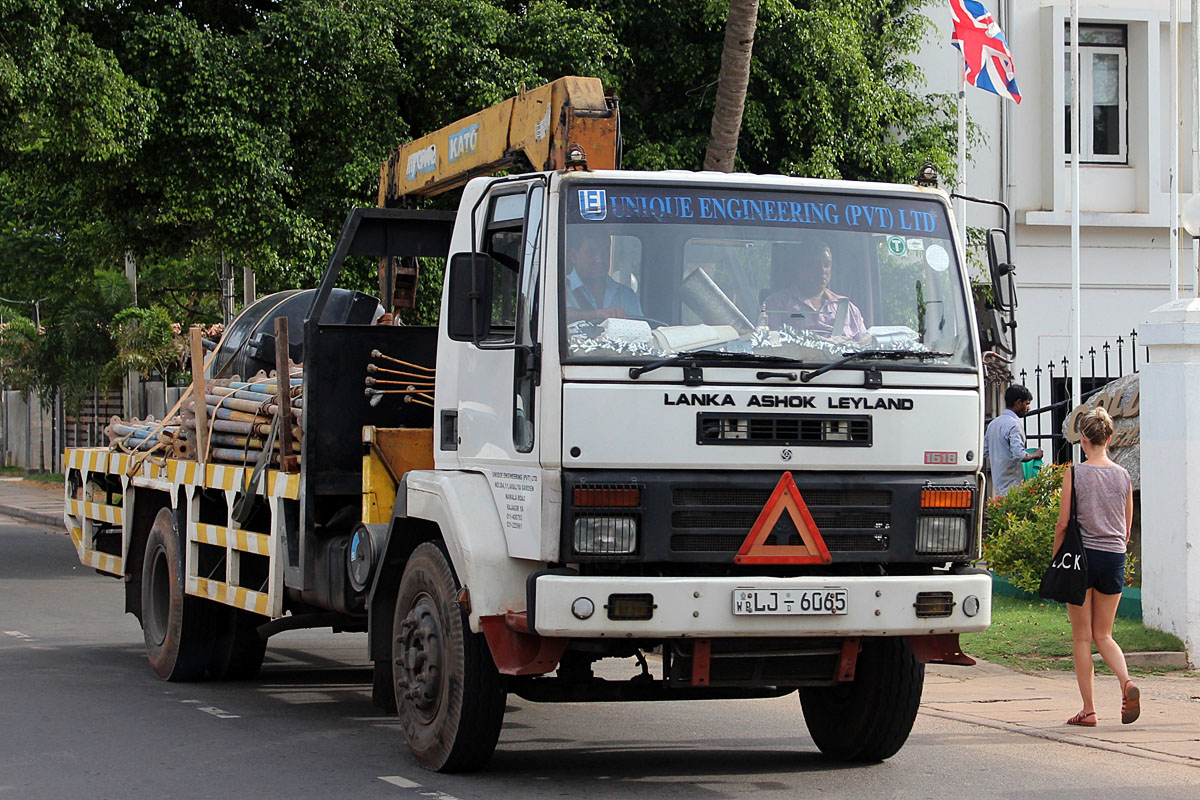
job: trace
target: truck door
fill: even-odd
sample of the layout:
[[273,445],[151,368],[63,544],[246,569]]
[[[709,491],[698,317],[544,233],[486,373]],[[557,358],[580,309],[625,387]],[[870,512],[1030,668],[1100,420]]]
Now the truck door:
[[543,183],[505,183],[493,189],[486,203],[486,223],[475,246],[491,257],[493,275],[492,334],[482,347],[466,346],[459,372],[458,459],[462,468],[487,474],[512,557],[538,558],[540,554],[540,514],[543,477],[540,466],[539,410],[540,384],[538,349],[540,273],[544,238],[545,191]]

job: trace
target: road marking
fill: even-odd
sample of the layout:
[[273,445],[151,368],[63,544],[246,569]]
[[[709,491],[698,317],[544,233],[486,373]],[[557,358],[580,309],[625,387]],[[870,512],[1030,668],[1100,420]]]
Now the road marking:
[[459,800],[459,798],[449,794],[436,790],[421,791],[421,784],[415,782],[402,776],[394,775],[392,776],[379,776],[378,779],[400,788],[416,790],[415,793],[423,797],[433,798],[433,800]]
[[240,715],[232,714],[214,706],[206,706],[202,707],[199,707],[198,710],[212,715],[221,719],[233,719],[240,718]]
[[31,637],[19,631],[5,631],[4,633],[9,636],[19,639],[23,641],[37,641]]

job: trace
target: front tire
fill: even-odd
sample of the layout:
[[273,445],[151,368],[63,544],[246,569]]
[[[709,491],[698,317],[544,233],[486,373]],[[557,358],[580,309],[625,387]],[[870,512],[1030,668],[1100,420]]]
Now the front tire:
[[917,714],[923,687],[924,665],[915,658],[906,640],[901,637],[864,639],[857,663],[855,680],[830,687],[802,687],[799,693],[806,725],[817,747],[828,757],[845,761],[872,762],[887,759],[899,751],[909,736]]
[[451,772],[479,769],[490,759],[499,737],[507,695],[503,678],[497,671],[483,635],[471,633],[467,619],[454,601],[459,586],[445,552],[434,543],[423,543],[416,548],[405,567],[394,612],[392,646],[393,683],[397,710],[408,746],[419,765],[432,771]]
[[202,677],[209,663],[212,647],[216,637],[216,617],[214,603],[184,594],[185,575],[175,515],[171,508],[159,509],[147,538],[141,583],[142,603],[142,621],[148,659],[153,672],[160,679],[174,682],[193,681]]

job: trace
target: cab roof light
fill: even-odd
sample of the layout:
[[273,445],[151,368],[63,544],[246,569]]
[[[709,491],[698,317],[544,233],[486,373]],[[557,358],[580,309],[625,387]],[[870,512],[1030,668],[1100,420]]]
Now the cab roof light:
[[597,486],[595,487],[576,487],[573,491],[573,505],[577,508],[635,508],[641,506],[641,488],[637,486]]
[[970,488],[924,488],[921,493],[921,508],[971,509],[974,503],[974,490]]

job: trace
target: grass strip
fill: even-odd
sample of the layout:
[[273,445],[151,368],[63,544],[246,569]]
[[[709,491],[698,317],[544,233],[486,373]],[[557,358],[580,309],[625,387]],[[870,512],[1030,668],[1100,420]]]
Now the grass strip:
[[[1039,600],[994,596],[991,627],[983,633],[964,634],[960,637],[963,649],[970,655],[1015,668],[1031,670],[1073,670],[1071,630],[1065,607],[1043,603]],[[1173,635],[1147,628],[1139,621],[1117,617],[1114,627],[1114,638],[1125,652],[1154,651],[1184,651],[1183,643]],[[1097,672],[1112,674],[1105,665],[1097,662]],[[1161,671],[1131,668],[1131,672]]]

